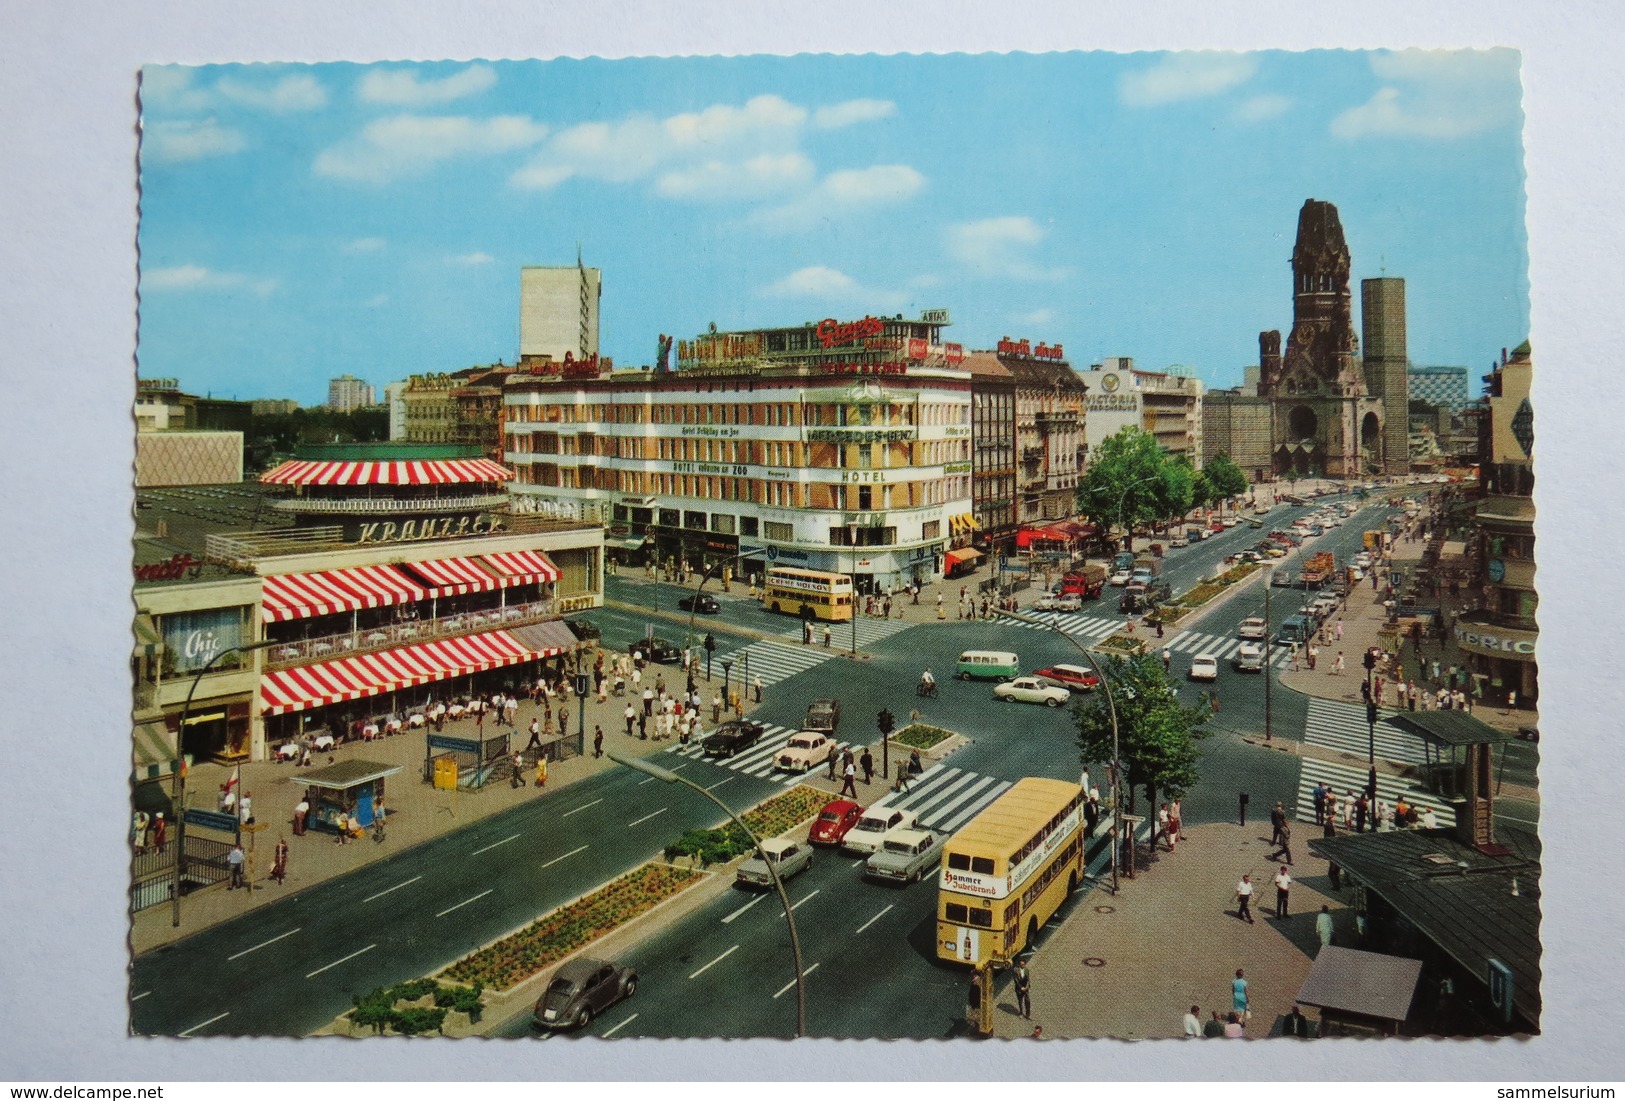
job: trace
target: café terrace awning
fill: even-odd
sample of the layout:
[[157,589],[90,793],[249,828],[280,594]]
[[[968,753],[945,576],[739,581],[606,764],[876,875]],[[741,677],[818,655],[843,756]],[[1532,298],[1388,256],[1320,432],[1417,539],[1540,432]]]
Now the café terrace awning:
[[260,681],[261,709],[265,715],[305,710],[518,663],[541,656],[506,631],[494,631],[315,663],[267,673]]
[[539,582],[556,582],[559,578],[559,571],[541,552],[525,550],[513,552],[483,555],[480,560],[483,564],[497,571],[502,577],[501,585],[508,586]]
[[463,460],[361,461],[318,461],[290,460],[260,476],[260,483],[270,485],[336,485],[340,486],[456,484],[511,481],[514,473],[501,465],[484,459]]
[[458,595],[495,590],[503,584],[501,578],[480,566],[478,559],[464,557],[405,563],[406,568],[423,579],[432,587],[434,595]]
[[427,599],[429,591],[405,575],[397,566],[382,565],[267,576],[263,581],[261,622],[279,622],[365,608],[378,607]]
[[983,556],[983,552],[969,547],[950,550],[945,555],[945,564],[949,569],[961,564],[972,562]]

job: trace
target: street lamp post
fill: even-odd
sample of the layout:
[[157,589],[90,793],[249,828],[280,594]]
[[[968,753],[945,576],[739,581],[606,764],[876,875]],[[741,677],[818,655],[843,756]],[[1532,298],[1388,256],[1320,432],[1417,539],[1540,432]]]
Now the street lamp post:
[[677,783],[689,788],[713,802],[750,838],[758,856],[767,868],[775,889],[781,901],[787,922],[794,966],[797,1003],[797,1038],[806,1037],[806,1013],[805,978],[800,943],[793,911],[782,881],[775,866],[763,850],[760,840],[744,821],[725,803],[705,788],[672,771],[653,764],[643,759],[623,756],[618,751],[606,751],[606,756],[614,762],[667,783]]
[[1119,865],[1118,846],[1122,823],[1120,789],[1119,730],[1118,719],[1114,700],[1107,677],[1091,651],[1070,633],[1061,630],[1053,624],[1017,611],[1002,613],[1020,622],[1055,631],[1078,649],[1095,673],[1106,696],[1112,733],[1113,758],[1110,771],[1113,824],[1110,838],[1112,881],[1112,890],[1115,895],[1119,890]]
[[255,642],[222,649],[213,655],[194,676],[183,705],[177,736],[176,753],[176,765],[172,787],[172,802],[176,816],[175,857],[173,865],[172,900],[172,921],[174,928],[181,925],[181,901],[185,838],[185,792],[186,772],[183,744],[194,694],[201,680],[220,659],[231,653],[245,653],[266,648],[275,644],[272,639]]
[[1265,595],[1264,614],[1265,626],[1263,644],[1264,705],[1264,730],[1266,743],[1272,742],[1272,686],[1273,674],[1271,646],[1272,641],[1271,604],[1274,565],[1270,563],[1265,563]]

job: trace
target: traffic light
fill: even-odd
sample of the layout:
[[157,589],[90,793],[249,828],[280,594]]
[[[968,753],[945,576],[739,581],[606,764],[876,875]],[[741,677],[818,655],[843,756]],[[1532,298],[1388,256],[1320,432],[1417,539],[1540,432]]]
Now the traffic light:
[[877,725],[878,729],[883,736],[889,735],[894,728],[894,718],[889,709],[882,709],[877,716]]
[[1378,708],[1375,701],[1368,700],[1366,709],[1368,726],[1374,726],[1378,720]]
[[1363,659],[1364,668],[1369,671],[1375,668],[1376,661],[1374,652],[1369,648],[1365,653]]
[[717,645],[713,634],[708,633],[705,638],[703,643],[704,647],[707,652],[714,652]]

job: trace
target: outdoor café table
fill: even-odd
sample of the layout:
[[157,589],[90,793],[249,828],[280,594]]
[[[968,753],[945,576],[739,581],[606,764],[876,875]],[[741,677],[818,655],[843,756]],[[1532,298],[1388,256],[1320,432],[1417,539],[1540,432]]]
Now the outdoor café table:
[[325,654],[331,652],[334,647],[329,643],[325,642],[321,642],[315,644],[312,648],[313,652],[320,654]]
[[466,709],[460,704],[453,704],[447,709],[446,713],[449,718],[456,719],[462,717]]
[[425,716],[421,713],[414,713],[409,716],[408,725],[412,728],[417,728],[424,727],[426,723]]
[[297,647],[293,646],[288,646],[277,651],[279,657],[284,660],[291,660],[299,657],[299,651]]
[[312,743],[314,748],[318,750],[327,750],[332,748],[336,745],[334,737],[330,734],[321,734],[316,737]]
[[387,641],[389,636],[385,631],[376,631],[367,635],[366,638],[369,643],[379,643]]
[[294,760],[300,755],[301,747],[296,743],[289,742],[279,747],[276,752],[278,761],[287,760]]
[[446,714],[447,710],[446,705],[438,702],[429,714],[430,717],[437,719]]
[[386,734],[392,735],[399,733],[402,729],[402,722],[397,718],[391,718],[386,722],[385,727]]
[[372,740],[378,736],[379,730],[378,726],[374,723],[368,723],[363,726],[362,731],[363,738],[368,741]]

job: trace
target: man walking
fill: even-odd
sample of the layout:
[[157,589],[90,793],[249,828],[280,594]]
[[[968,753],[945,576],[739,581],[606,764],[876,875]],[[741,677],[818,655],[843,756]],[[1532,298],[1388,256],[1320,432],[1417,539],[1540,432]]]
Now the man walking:
[[763,685],[759,675],[753,678],[752,686],[754,693],[754,702],[758,704],[762,703]]
[[1316,931],[1319,942],[1322,947],[1332,945],[1333,935],[1333,921],[1328,905],[1323,905],[1320,912],[1316,918]]
[[1016,1000],[1017,1010],[1024,1019],[1031,1020],[1031,973],[1028,961],[1024,958],[1017,961],[1014,970],[1014,989]]
[[594,758],[601,758],[602,754],[603,733],[600,725],[595,724],[593,742]]
[[856,765],[849,758],[843,770],[842,785],[838,794],[845,796],[849,796],[855,800],[857,794],[855,789]]
[[874,761],[870,749],[865,747],[859,759],[859,763],[862,769],[864,776],[864,784],[869,785],[872,781],[874,770]]
[[654,703],[655,695],[653,688],[645,687],[642,693],[643,714],[646,716],[652,715]]
[[1292,880],[1286,866],[1282,865],[1274,880],[1274,884],[1276,892],[1275,907],[1275,915],[1278,920],[1285,920],[1289,915],[1288,899]]
[[236,843],[228,854],[228,862],[230,869],[230,883],[228,889],[235,889],[244,886],[244,864],[246,857],[240,843]]
[[1312,793],[1312,798],[1314,813],[1314,820],[1316,825],[1321,825],[1324,821],[1327,790],[1322,782],[1317,781]]
[[1250,924],[1255,923],[1250,910],[1251,900],[1254,888],[1250,879],[1250,875],[1244,874],[1237,886],[1235,892],[1238,903],[1238,918]]
[[533,717],[529,726],[529,740],[524,749],[528,750],[541,748],[540,735],[540,728],[539,721]]
[[827,778],[832,781],[836,779],[840,765],[840,756],[838,752],[832,750],[827,759],[828,772],[827,773]]
[[625,733],[629,738],[633,733],[633,729],[635,721],[639,717],[632,704],[628,703],[624,711],[623,715],[625,723]]
[[1288,865],[1293,863],[1290,847],[1291,827],[1290,820],[1283,817],[1279,827],[1279,843],[1275,851],[1270,854],[1269,859],[1273,861],[1281,861]]
[[1278,800],[1270,812],[1270,818],[1272,826],[1272,832],[1270,840],[1271,845],[1277,845],[1281,843],[1283,827],[1286,821],[1286,816],[1282,802]]

